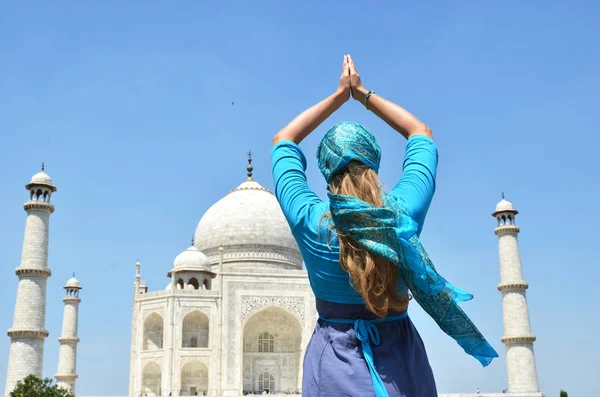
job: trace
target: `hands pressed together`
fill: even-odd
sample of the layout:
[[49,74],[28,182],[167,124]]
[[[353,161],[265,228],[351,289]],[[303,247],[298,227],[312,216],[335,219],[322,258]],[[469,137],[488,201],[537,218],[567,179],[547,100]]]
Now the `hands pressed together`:
[[344,56],[342,68],[342,73],[338,90],[346,102],[349,99],[350,95],[356,100],[364,104],[365,100],[365,95],[368,91],[363,85],[359,74],[357,71],[351,56],[349,54]]
[[350,55],[345,55],[343,62],[339,86],[335,93],[309,108],[297,116],[274,136],[273,145],[282,140],[289,140],[298,144],[344,104],[351,96],[401,134],[407,139],[414,135],[425,135],[432,139],[431,130],[414,116],[398,105],[379,96],[373,97],[373,91],[369,91],[363,86],[360,76]]

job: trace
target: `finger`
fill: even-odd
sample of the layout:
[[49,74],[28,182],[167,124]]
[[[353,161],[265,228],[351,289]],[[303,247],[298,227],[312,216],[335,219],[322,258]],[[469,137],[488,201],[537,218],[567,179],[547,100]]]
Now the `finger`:
[[347,57],[345,54],[344,59],[342,66],[342,76],[350,74],[349,73],[349,67]]
[[350,72],[351,73],[356,73],[357,75],[357,71],[352,58],[349,54],[347,55]]

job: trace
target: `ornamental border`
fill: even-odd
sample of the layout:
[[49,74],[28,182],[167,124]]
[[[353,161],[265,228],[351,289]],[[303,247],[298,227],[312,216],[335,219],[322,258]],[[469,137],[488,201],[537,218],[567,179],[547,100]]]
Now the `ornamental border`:
[[31,209],[41,209],[47,211],[51,214],[55,211],[55,208],[53,204],[45,203],[43,202],[29,201],[24,204],[24,208],[27,212]]
[[521,283],[514,283],[502,284],[498,285],[497,289],[502,292],[505,291],[519,291],[528,289],[529,286],[527,282],[523,282]]
[[502,337],[501,341],[505,344],[527,343],[532,343],[536,340],[536,336],[532,335],[528,336],[524,336],[508,337]]
[[44,339],[49,336],[49,330],[34,330],[12,329],[7,330],[7,334],[11,339],[14,338],[20,339],[23,338],[27,338]]
[[22,274],[29,275],[29,274],[33,274],[47,277],[47,278],[51,276],[51,270],[48,268],[44,269],[41,269],[23,268],[20,267],[15,270],[15,274],[18,276]]

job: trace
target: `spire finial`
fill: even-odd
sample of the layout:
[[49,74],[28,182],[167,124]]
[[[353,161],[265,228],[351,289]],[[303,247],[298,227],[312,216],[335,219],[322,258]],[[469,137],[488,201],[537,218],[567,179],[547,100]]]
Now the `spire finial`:
[[253,180],[252,174],[253,170],[252,161],[252,152],[250,151],[248,151],[248,159],[247,174],[248,180]]
[[192,246],[194,246],[195,242],[195,238],[196,237],[192,236],[191,243]]
[[503,190],[502,195],[502,199],[505,199],[505,195]]
[[43,161],[42,163],[41,170],[44,171],[45,169],[45,165]]
[[75,272],[73,272],[73,276],[71,277],[75,278]]

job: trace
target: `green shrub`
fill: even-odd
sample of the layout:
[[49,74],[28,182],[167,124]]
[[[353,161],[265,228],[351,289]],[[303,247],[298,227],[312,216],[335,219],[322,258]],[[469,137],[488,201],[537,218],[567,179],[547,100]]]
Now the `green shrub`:
[[53,385],[51,379],[47,378],[43,380],[33,375],[29,375],[23,380],[18,382],[14,390],[10,393],[10,397],[74,397],[74,395],[67,390],[57,387],[57,385]]

